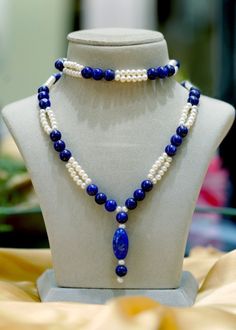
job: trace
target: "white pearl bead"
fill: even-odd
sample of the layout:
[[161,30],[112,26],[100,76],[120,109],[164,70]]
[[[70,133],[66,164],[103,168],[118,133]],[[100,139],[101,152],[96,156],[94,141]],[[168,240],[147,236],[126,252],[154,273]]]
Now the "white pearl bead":
[[158,159],[155,163],[156,166],[159,167],[161,166],[161,163]]
[[79,172],[81,169],[82,169],[80,165],[77,165],[75,168],[75,170]]
[[72,163],[75,161],[74,157],[70,157],[69,162]]
[[85,171],[81,169],[79,172],[79,175],[82,176],[85,174]]
[[159,160],[162,164],[164,161],[164,157],[160,156],[159,159]]
[[154,169],[150,169],[149,173],[152,175],[155,174],[155,170]]
[[121,206],[117,206],[116,211],[116,213],[118,213],[122,211],[122,207]]
[[170,167],[170,163],[169,162],[165,162],[164,165],[166,168]]
[[69,162],[65,164],[66,168],[70,168],[71,166],[71,164]]
[[117,277],[117,282],[121,284],[122,283],[124,282],[124,279],[120,277]]
[[74,171],[75,170],[71,167],[69,167],[68,170],[69,173],[73,173]]
[[125,265],[125,260],[123,259],[119,260],[118,261],[118,265]]
[[157,183],[157,179],[155,178],[153,178],[152,181],[153,184],[156,184]]
[[122,83],[126,81],[126,78],[123,76],[121,76],[120,80]]
[[166,152],[165,151],[162,155],[162,156],[164,159],[165,160],[168,156]]
[[158,168],[158,167],[155,163],[152,167],[152,169],[156,171]]
[[143,80],[146,81],[147,81],[148,78],[146,74],[144,77],[143,75]]
[[128,212],[128,208],[125,206],[123,206],[122,209],[122,211],[127,213]]
[[76,167],[78,165],[77,161],[74,161],[72,164],[73,167]]
[[82,189],[85,189],[86,188],[86,184],[84,183],[82,183],[81,186]]
[[164,171],[163,170],[159,170],[158,174],[162,176],[164,175]]
[[153,175],[149,173],[147,177],[148,179],[152,180],[153,179]]
[[85,173],[82,177],[83,180],[86,180],[88,177],[89,176]]
[[76,181],[80,178],[76,175],[74,177],[73,175],[73,180]]
[[160,177],[162,176],[158,174],[156,177],[156,180],[159,181],[160,181],[162,177]]
[[161,168],[163,172],[166,172],[167,171],[167,167],[166,166],[162,166],[162,168]]
[[74,178],[76,176],[76,172],[74,171],[72,172],[70,172],[71,177]]
[[82,180],[78,179],[80,180],[77,180],[76,184],[79,186],[81,186],[82,182],[83,184]]
[[121,224],[120,223],[119,228],[125,229],[126,227],[126,225],[125,224]]
[[116,75],[115,78],[116,81],[119,81],[121,77],[119,76],[121,75]]
[[89,178],[87,178],[85,182],[87,186],[88,185],[92,183],[92,180]]
[[172,161],[172,157],[167,157],[167,160],[170,164]]

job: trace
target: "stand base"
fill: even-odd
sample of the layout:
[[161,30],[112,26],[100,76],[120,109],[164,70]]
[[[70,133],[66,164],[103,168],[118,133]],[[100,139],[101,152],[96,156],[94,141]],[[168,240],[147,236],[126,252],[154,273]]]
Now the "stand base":
[[198,285],[195,279],[191,273],[186,271],[182,272],[180,287],[176,289],[104,289],[82,288],[66,288],[57,286],[55,280],[54,271],[50,269],[44,272],[37,280],[37,286],[41,301],[49,302],[56,301],[61,301],[76,302],[92,304],[103,304],[107,301],[115,297],[124,296],[133,296],[142,295],[153,299],[165,305],[186,307],[193,305],[197,294]]

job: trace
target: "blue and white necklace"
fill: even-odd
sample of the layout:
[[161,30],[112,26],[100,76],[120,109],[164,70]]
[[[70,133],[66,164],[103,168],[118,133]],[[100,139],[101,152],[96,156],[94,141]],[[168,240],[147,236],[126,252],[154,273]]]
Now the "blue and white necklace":
[[[199,89],[195,88],[191,84],[183,85],[189,92],[187,103],[183,108],[175,134],[171,136],[169,144],[164,148],[164,151],[159,158],[155,161],[146,177],[141,183],[139,187],[133,192],[133,196],[126,199],[123,206],[119,206],[114,199],[109,199],[105,193],[99,190],[99,187],[95,184],[72,154],[70,150],[66,148],[66,144],[62,139],[62,133],[59,131],[55,115],[51,107],[50,98],[49,94],[52,87],[61,77],[62,73],[53,74],[38,90],[39,109],[39,115],[42,128],[52,141],[54,149],[59,153],[59,158],[65,163],[70,176],[77,186],[84,190],[89,196],[93,197],[96,203],[100,205],[104,205],[104,210],[108,212],[116,212],[115,217],[119,227],[115,230],[112,242],[114,255],[118,261],[115,270],[119,284],[123,282],[123,277],[127,274],[128,269],[125,263],[125,259],[128,253],[129,245],[129,241],[126,226],[128,219],[128,212],[135,209],[138,203],[144,200],[146,194],[152,190],[154,185],[161,180],[170,167],[173,158],[196,119],[200,95]],[[173,60],[164,67],[152,68],[145,71],[150,73],[146,76],[153,74],[156,78],[148,78],[152,80],[159,78],[162,79],[172,75],[167,73],[162,77],[156,73],[164,70],[166,72],[171,69],[173,74],[177,72],[179,65],[177,61]],[[64,70],[69,65],[70,69],[75,68],[77,64],[64,59],[56,61],[55,66],[66,74],[71,74]],[[114,79],[105,79],[105,70],[100,69],[103,71],[103,78],[108,81],[114,80],[122,82],[121,77],[125,76],[124,82],[129,82],[132,70],[120,75],[119,79],[116,79],[116,72],[114,69]],[[98,70],[98,68],[94,69],[90,67],[92,74],[89,78],[94,78],[94,70]],[[73,77],[83,77],[82,73],[76,76],[72,74]],[[139,80],[135,78],[135,82],[140,82],[148,79]],[[136,73],[131,77],[136,77],[140,72]],[[86,67],[80,67],[80,72]],[[173,65],[174,70],[170,67]]]

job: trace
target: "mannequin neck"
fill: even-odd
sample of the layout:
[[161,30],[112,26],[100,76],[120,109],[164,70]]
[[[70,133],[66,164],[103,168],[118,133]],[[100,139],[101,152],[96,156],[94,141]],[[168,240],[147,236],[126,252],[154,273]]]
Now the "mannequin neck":
[[69,34],[68,37],[69,42],[67,55],[68,59],[87,66],[106,68],[119,69],[141,69],[168,64],[168,52],[165,40],[162,34],[158,32],[145,30],[125,29],[93,29],[74,32]]

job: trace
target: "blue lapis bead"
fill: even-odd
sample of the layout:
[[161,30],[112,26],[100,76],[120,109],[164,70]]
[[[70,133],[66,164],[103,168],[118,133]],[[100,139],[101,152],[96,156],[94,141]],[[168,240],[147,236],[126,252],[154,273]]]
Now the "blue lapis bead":
[[199,98],[193,95],[190,95],[187,101],[193,105],[198,105],[199,102]]
[[93,74],[93,69],[90,67],[87,66],[85,67],[81,70],[81,74],[83,77],[83,78],[87,79],[92,78]]
[[42,85],[44,86],[40,86],[38,89],[38,93],[43,92],[43,91],[49,93],[49,89],[48,86]]
[[111,81],[115,79],[115,71],[111,69],[108,69],[104,71],[104,79],[107,81]]
[[105,208],[108,212],[112,212],[116,210],[117,204],[115,200],[107,200],[105,204]]
[[95,184],[92,184],[88,185],[88,186],[86,190],[88,195],[91,196],[95,196],[98,192],[98,188]]
[[175,155],[177,150],[177,149],[174,145],[170,144],[171,145],[167,145],[165,149],[165,151],[167,154],[167,155],[171,157]]
[[134,199],[137,201],[142,201],[145,197],[145,191],[142,189],[136,189],[133,194]]
[[164,67],[166,68],[168,72],[167,76],[169,77],[174,75],[175,73],[175,69],[173,65],[169,65],[169,64]]
[[50,134],[50,138],[53,142],[57,141],[61,139],[61,132],[59,130],[53,129],[55,130],[52,130]]
[[200,92],[198,89],[192,88],[191,87],[189,94],[189,96],[194,96],[198,98],[200,98],[201,93]]
[[64,150],[66,146],[64,141],[60,140],[59,140],[55,142],[54,143],[54,149],[58,152],[60,152]]
[[104,74],[103,70],[99,68],[95,68],[94,70],[93,68],[93,79],[96,80],[101,80],[103,78]]
[[147,192],[151,191],[153,187],[153,182],[152,184],[151,180],[144,180],[143,182],[142,180],[141,187],[145,192]]
[[72,155],[70,151],[66,149],[62,150],[64,151],[61,151],[59,155],[61,160],[64,161],[68,161],[71,157]]
[[118,228],[115,232],[113,238],[113,251],[116,258],[120,260],[123,259],[125,259],[127,255],[129,246],[129,241],[128,236],[126,232],[123,228]]
[[49,96],[48,92],[43,91],[39,93],[38,96],[38,100],[45,99],[43,98],[48,99],[49,99]]
[[50,100],[45,98],[44,98],[39,101],[39,105],[40,109],[45,109],[51,106]]
[[133,198],[129,198],[125,201],[125,205],[128,209],[132,210],[136,208],[137,206],[137,201]]
[[116,271],[116,273],[119,277],[123,277],[127,274],[128,270],[126,266],[124,265],[118,265],[116,268],[115,273]]
[[161,66],[157,68],[157,77],[158,77],[162,79],[168,76],[168,69],[165,67]]
[[177,134],[183,138],[184,137],[188,134],[188,128],[186,126],[182,125],[181,125],[177,127],[176,132]]
[[104,204],[106,202],[107,198],[107,197],[104,193],[100,192],[98,192],[95,196],[95,202],[100,205]]
[[182,137],[180,135],[176,134],[172,136],[170,141],[172,145],[176,146],[177,147],[181,145],[182,141]]
[[127,222],[128,218],[128,214],[125,212],[119,212],[118,214],[117,212],[116,219],[120,224],[123,224]]
[[147,71],[147,73],[148,79],[153,80],[155,80],[157,77],[157,69],[155,68],[149,68]]
[[61,59],[57,59],[59,60],[56,60],[55,64],[55,68],[60,71],[63,71],[64,67],[64,61]]
[[62,73],[55,73],[57,74],[53,74],[53,75],[55,78],[55,83],[62,77]]

